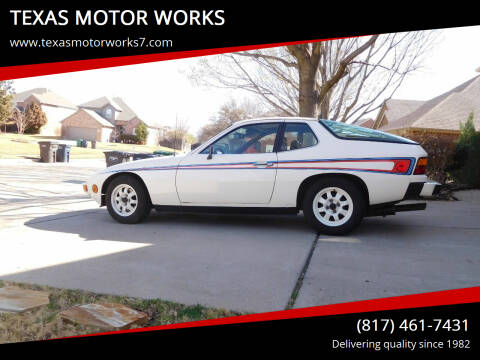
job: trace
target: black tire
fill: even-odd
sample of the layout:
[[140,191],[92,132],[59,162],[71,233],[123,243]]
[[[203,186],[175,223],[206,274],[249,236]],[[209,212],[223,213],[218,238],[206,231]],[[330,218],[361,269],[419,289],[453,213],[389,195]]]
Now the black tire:
[[[305,218],[314,228],[327,235],[344,235],[349,233],[360,224],[364,216],[367,206],[367,200],[365,195],[358,185],[348,179],[337,177],[329,177],[318,181],[311,185],[306,192],[303,201],[303,210]],[[340,191],[336,193],[328,188],[337,188],[349,195],[350,199],[342,195]],[[328,194],[338,195],[342,197],[333,205],[329,202],[336,202]],[[315,201],[317,194],[322,197],[321,201],[325,201],[326,207],[320,202]],[[314,201],[316,202],[315,206],[319,209],[316,216],[314,209]],[[333,222],[338,222],[338,225],[334,225]],[[326,222],[332,222],[332,224],[326,224]],[[343,216],[346,211],[347,214]]]
[[[152,207],[149,195],[143,183],[134,177],[127,175],[121,175],[116,178],[108,185],[106,195],[106,204],[109,214],[118,222],[126,224],[134,224],[143,221],[149,214]],[[112,203],[112,194],[117,187],[123,185],[131,187],[135,192],[137,202],[134,210],[129,214],[121,215],[114,209],[114,205]]]

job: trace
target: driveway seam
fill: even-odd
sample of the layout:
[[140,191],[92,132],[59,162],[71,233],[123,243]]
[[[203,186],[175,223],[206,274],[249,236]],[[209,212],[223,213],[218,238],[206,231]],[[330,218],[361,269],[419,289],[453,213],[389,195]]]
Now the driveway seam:
[[313,242],[301,272],[300,273],[290,297],[285,309],[286,310],[292,309],[294,305],[302,286],[305,275],[308,270],[312,257],[318,243],[320,235],[318,232]]

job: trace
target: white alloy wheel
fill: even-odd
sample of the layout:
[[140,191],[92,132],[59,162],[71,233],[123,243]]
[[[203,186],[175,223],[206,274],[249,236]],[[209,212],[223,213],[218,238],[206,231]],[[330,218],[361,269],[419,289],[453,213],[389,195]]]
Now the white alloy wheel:
[[337,187],[327,187],[318,192],[313,201],[313,212],[318,221],[323,224],[330,227],[340,226],[346,223],[351,218],[353,211],[353,201],[350,195],[342,189]]
[[138,197],[133,187],[127,184],[119,184],[113,189],[111,197],[111,202],[112,208],[115,212],[117,214],[123,217],[129,216],[133,214],[137,208],[138,204]]

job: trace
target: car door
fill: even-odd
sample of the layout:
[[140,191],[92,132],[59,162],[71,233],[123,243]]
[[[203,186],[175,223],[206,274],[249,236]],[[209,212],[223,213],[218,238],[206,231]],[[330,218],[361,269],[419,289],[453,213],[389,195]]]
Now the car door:
[[281,141],[279,141],[277,156],[277,169],[278,171],[276,179],[275,192],[272,198],[272,206],[281,206],[288,207],[295,206],[297,201],[297,192],[302,182],[308,177],[319,173],[320,170],[314,168],[322,166],[312,161],[313,160],[322,158],[322,151],[319,147],[319,140],[312,129],[309,123],[313,123],[313,121],[299,121],[287,120],[284,124],[284,128],[281,134]]
[[277,156],[274,150],[276,137],[281,123],[277,122],[263,122],[243,125],[234,129],[211,144],[199,153],[193,153],[181,161],[177,170],[176,181],[177,193],[182,204],[221,205],[245,205],[268,204],[271,198],[275,182],[277,167]]

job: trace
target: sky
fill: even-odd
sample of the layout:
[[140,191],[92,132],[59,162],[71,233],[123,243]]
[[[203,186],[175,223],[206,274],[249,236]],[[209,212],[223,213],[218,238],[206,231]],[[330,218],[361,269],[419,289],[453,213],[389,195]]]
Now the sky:
[[427,100],[448,91],[466,81],[479,74],[475,70],[480,68],[480,26],[458,28],[442,29],[438,41],[423,64],[423,68],[414,73],[404,81],[394,96],[394,98],[402,99],[421,100]]
[[233,96],[230,92],[221,90],[195,87],[188,78],[189,69],[197,62],[197,58],[191,58],[101,69],[13,80],[16,93],[39,87],[47,88],[61,95],[73,103],[78,105],[102,96],[120,97],[142,118],[149,119],[162,125],[174,126],[177,118],[188,123],[191,133],[195,134],[201,126],[207,122],[210,116],[214,115],[222,104]]
[[[217,113],[221,105],[232,98],[241,102],[247,95],[242,91],[197,87],[188,80],[188,74],[199,58],[192,58],[93,70],[20,79],[13,81],[16,93],[38,87],[46,87],[68,99],[76,105],[103,96],[120,96],[142,118],[149,119],[163,125],[174,126],[176,117],[187,122],[191,133],[195,135],[202,126],[207,123],[209,118]],[[459,28],[443,29],[429,57],[425,59],[422,69],[412,74],[406,79],[393,97],[399,99],[427,100],[451,89],[478,74],[475,69],[480,68],[480,26]]]

